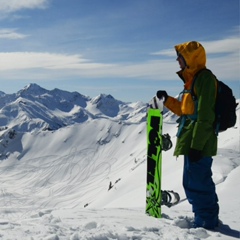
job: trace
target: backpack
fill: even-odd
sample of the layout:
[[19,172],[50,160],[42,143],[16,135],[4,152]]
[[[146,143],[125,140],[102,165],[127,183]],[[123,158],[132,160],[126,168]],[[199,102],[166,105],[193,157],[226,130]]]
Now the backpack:
[[215,117],[214,126],[216,133],[217,134],[226,130],[229,128],[233,127],[236,123],[236,117],[237,119],[236,112],[236,108],[238,104],[236,101],[235,97],[233,96],[232,89],[227,85],[221,81],[217,79],[217,77],[208,69],[201,69],[196,75],[193,81],[191,89],[191,93],[193,97],[193,99],[198,99],[193,90],[194,88],[195,81],[199,73],[205,70],[211,72],[215,78],[217,83],[217,91],[215,107]]

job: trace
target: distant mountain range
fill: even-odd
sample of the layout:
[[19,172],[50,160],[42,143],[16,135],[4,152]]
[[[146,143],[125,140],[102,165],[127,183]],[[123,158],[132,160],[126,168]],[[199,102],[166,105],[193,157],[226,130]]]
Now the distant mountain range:
[[117,100],[110,95],[102,94],[94,98],[87,97],[77,92],[70,92],[58,89],[50,90],[45,89],[36,84],[29,84],[21,90],[13,94],[6,94],[0,91],[0,129],[10,128],[20,132],[28,132],[42,130],[56,130],[62,127],[79,123],[98,118],[108,118],[114,121],[123,121],[126,123],[139,123],[146,120],[146,104],[141,102],[131,103],[127,103]]

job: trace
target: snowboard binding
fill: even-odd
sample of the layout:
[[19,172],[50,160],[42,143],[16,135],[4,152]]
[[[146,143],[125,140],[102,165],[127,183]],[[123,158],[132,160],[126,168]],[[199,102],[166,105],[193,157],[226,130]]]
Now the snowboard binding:
[[172,143],[171,138],[169,134],[163,134],[162,137],[162,150],[166,151],[170,149],[171,149],[172,145]]
[[178,193],[173,191],[162,190],[161,193],[162,194],[162,198],[161,205],[164,205],[170,208],[171,207],[179,203],[180,199],[180,197]]

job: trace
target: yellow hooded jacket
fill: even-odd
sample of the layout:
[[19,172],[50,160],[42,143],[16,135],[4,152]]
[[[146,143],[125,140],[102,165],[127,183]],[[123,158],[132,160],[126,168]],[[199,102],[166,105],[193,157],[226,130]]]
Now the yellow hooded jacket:
[[197,75],[194,86],[194,91],[198,100],[197,109],[192,97],[191,93],[187,91],[183,94],[182,99],[176,99],[170,96],[167,99],[164,104],[166,107],[179,116],[191,116],[196,110],[197,114],[197,119],[194,121],[189,118],[185,122],[181,133],[178,137],[174,155],[188,155],[190,147],[202,151],[204,156],[212,156],[216,155],[217,149],[217,138],[213,124],[215,117],[214,107],[215,109],[216,84],[216,80],[214,76],[211,72],[202,70],[198,75],[199,71],[206,68],[206,55],[205,50],[201,44],[195,41],[180,44],[175,47],[176,52],[184,58],[186,64],[185,68],[177,73],[184,82],[184,90],[190,90],[195,76]]

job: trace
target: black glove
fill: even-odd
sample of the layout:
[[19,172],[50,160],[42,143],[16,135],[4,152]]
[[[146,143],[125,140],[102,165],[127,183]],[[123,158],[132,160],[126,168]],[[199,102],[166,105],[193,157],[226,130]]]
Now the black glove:
[[167,100],[168,96],[167,92],[163,90],[161,90],[157,91],[157,94],[156,94],[159,99],[163,99],[164,97],[164,102]]
[[190,148],[188,158],[189,156],[189,160],[193,163],[195,163],[199,161],[203,156],[202,157],[202,152],[199,150],[195,150],[197,149]]

